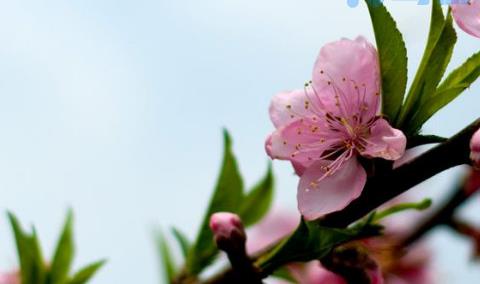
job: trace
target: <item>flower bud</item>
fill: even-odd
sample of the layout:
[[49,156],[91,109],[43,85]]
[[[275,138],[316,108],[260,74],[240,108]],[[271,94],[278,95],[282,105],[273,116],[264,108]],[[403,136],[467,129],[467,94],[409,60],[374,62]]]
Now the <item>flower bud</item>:
[[471,140],[470,145],[470,151],[471,149],[470,157],[473,163],[474,168],[476,169],[480,169],[480,129],[476,131]]
[[227,251],[235,250],[244,248],[246,239],[246,234],[241,220],[239,216],[235,214],[226,212],[220,212],[212,215],[209,224],[214,236],[214,239],[219,249]]

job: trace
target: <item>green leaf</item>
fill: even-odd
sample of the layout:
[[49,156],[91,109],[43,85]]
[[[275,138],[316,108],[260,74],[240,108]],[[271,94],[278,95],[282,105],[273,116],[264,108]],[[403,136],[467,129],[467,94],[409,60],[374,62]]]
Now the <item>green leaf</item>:
[[480,52],[473,55],[465,62],[459,67],[454,70],[442,83],[438,88],[439,92],[459,86],[464,86],[462,87],[467,88],[474,82],[475,82],[480,75]]
[[176,266],[174,262],[173,257],[166,239],[161,231],[159,231],[157,237],[157,243],[159,250],[163,266],[164,273],[166,278],[166,283],[172,283],[175,277],[177,270]]
[[20,263],[20,271],[22,284],[44,284],[46,276],[46,269],[44,261],[36,232],[33,227],[33,233],[30,235],[24,232],[17,218],[12,213],[8,213],[8,217],[13,231],[17,247],[17,250]]
[[465,90],[467,88],[464,86],[459,86],[454,88],[438,91],[435,96],[426,101],[419,109],[419,112],[414,116],[412,125],[410,126],[414,129],[419,129],[423,124],[425,122],[437,112],[449,103]]
[[189,249],[190,249],[190,243],[188,239],[182,232],[175,228],[171,228],[172,232],[173,235],[176,239],[181,249],[182,253],[184,257],[187,257]]
[[440,85],[437,89],[435,95],[423,103],[413,120],[414,122],[413,127],[419,128],[425,122],[437,112],[447,105],[461,94],[467,89],[477,80],[480,75],[480,51],[472,56],[464,63],[450,74]]
[[381,1],[377,0],[366,0],[370,14],[374,30],[379,55],[382,81],[382,92],[383,112],[393,123],[396,119],[402,105],[406,88],[407,80],[407,52],[402,34],[398,29],[396,23]]
[[274,277],[290,283],[296,283],[297,281],[291,274],[287,268],[283,267],[280,268],[274,271],[275,272],[270,275]]
[[68,278],[75,252],[74,246],[73,235],[73,215],[72,211],[69,211],[63,228],[63,231],[59,239],[55,253],[53,258],[50,272],[49,277],[49,284],[63,284]]
[[267,172],[265,176],[245,197],[240,210],[240,216],[245,226],[250,226],[256,223],[260,220],[267,214],[270,207],[273,199],[274,189],[274,179],[272,171],[271,162],[269,164]]
[[399,119],[399,125],[402,125],[410,114],[411,110],[416,106],[418,107],[418,100],[421,95],[422,94],[425,82],[426,71],[431,70],[429,63],[435,59],[432,55],[433,51],[437,45],[444,29],[445,19],[440,1],[441,0],[432,0],[432,7],[430,27],[427,43],[420,65],[408,94]]
[[449,13],[438,42],[431,52],[431,56],[427,63],[427,67],[424,72],[423,81],[421,81],[422,87],[420,93],[416,94],[413,93],[408,96],[414,99],[415,101],[412,108],[407,110],[405,123],[403,124],[403,128],[409,134],[417,133],[428,118],[417,114],[422,112],[424,107],[429,108],[425,104],[436,98],[436,90],[439,83],[442,78],[449,63],[457,40],[456,32],[453,26],[453,19],[450,13]]
[[424,199],[424,200],[418,203],[403,203],[395,205],[389,208],[382,211],[378,212],[374,215],[373,222],[377,222],[383,219],[384,218],[397,213],[408,210],[416,210],[421,211],[427,209],[431,206],[433,200],[429,199]]
[[230,136],[227,131],[224,131],[224,156],[221,171],[211,200],[207,211],[205,215],[198,235],[195,243],[188,255],[187,262],[187,271],[191,274],[196,275],[212,262],[218,252],[213,240],[213,235],[209,228],[209,220],[211,215],[217,212],[227,211],[229,212],[238,213],[243,197],[243,182],[239,172],[236,160],[232,151],[232,144]]
[[88,282],[97,272],[106,262],[105,260],[101,260],[101,261],[96,262],[87,266],[83,268],[74,275],[68,282],[68,284],[84,284]]
[[284,240],[266,256],[259,259],[256,264],[266,271],[273,271],[277,268],[282,266],[287,263],[294,262],[305,262],[317,259],[320,259],[326,255],[336,246],[346,242],[365,237],[379,234],[380,227],[367,222],[345,229],[323,227],[313,222],[306,222],[302,219],[300,225],[292,235]]

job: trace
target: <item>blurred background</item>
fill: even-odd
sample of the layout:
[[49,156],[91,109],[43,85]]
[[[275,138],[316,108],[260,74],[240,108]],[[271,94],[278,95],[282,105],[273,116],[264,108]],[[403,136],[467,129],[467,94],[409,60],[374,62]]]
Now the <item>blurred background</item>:
[[[105,256],[110,261],[91,283],[160,283],[160,273],[152,233],[157,225],[179,227],[193,237],[201,219],[215,181],[221,158],[221,127],[228,127],[234,139],[234,149],[248,185],[254,183],[265,171],[267,160],[263,147],[264,139],[272,129],[267,112],[270,99],[276,92],[300,87],[309,77],[317,52],[323,44],[344,37],[351,38],[361,34],[374,41],[366,7],[349,8],[347,1],[303,0],[231,0],[41,1],[2,1],[0,5],[0,180],[0,270],[15,269],[17,262],[13,242],[4,212],[12,209],[24,223],[35,223],[47,253],[51,252],[67,209],[72,206],[76,214],[77,267]],[[438,230],[427,238],[435,250],[435,265],[441,283],[472,283],[480,280],[480,265],[470,262],[470,243],[446,230]],[[430,7],[417,5],[415,1],[386,1],[404,34],[409,50],[411,78],[422,53],[428,28]],[[476,84],[472,89],[442,111],[426,125],[425,134],[451,135],[478,116],[480,85]],[[288,163],[274,162],[277,181],[276,207],[295,208],[296,180]],[[449,190],[454,182],[452,178],[463,169],[455,169],[412,190],[422,195],[439,196]],[[459,40],[450,69],[478,50],[479,41],[458,30]],[[461,212],[480,225],[480,198],[474,198]]]

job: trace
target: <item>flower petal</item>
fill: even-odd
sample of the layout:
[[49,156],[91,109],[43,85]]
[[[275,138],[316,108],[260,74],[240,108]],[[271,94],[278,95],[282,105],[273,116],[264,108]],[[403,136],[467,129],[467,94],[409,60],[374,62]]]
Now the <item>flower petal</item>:
[[458,3],[451,5],[452,9],[452,13],[455,20],[459,27],[467,33],[473,36],[480,38],[480,0],[456,0],[452,3]]
[[315,103],[311,101],[317,99],[307,94],[305,90],[293,90],[295,91],[282,92],[273,97],[271,103],[269,110],[271,120],[276,128],[283,127],[296,120],[303,118],[310,118],[317,117],[319,113],[315,113],[309,104]]
[[369,111],[364,112],[364,117],[371,118],[378,113],[380,106],[380,71],[377,52],[373,45],[369,43],[364,37],[359,37],[355,40],[343,39],[326,45],[322,48],[315,63],[312,77],[313,83],[313,87],[321,97],[323,102],[330,109],[335,109],[338,104],[334,95],[338,95],[341,104],[343,104],[345,109],[353,115],[362,108]]
[[367,145],[363,151],[361,151],[361,155],[370,158],[381,158],[389,160],[396,160],[400,158],[404,155],[406,147],[406,138],[402,131],[391,127],[389,123],[384,119],[379,119],[371,125],[370,133],[370,137],[366,141]]
[[321,179],[325,173],[321,167],[327,165],[325,161],[320,161],[313,164],[309,167],[301,177],[297,194],[298,207],[302,215],[308,220],[314,220],[326,214],[341,210],[354,200],[359,197],[365,185],[367,176],[365,171],[355,157],[350,159],[334,174]]
[[324,128],[323,124],[303,119],[301,119],[279,129],[273,133],[267,139],[265,147],[267,152],[272,159],[288,160],[295,162],[294,167],[300,170],[307,167],[320,158],[320,157],[326,150],[330,150],[332,146],[342,141],[341,133],[330,131]]

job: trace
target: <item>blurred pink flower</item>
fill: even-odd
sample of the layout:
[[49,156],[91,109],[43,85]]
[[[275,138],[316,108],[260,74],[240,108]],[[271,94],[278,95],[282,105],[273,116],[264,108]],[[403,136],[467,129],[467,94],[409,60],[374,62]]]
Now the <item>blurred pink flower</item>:
[[470,157],[472,161],[475,168],[480,168],[480,129],[476,131],[471,140],[470,145],[470,151],[471,149]]
[[[406,232],[402,225],[398,226],[396,221],[393,225],[387,227],[386,235],[380,237],[372,238],[356,242],[360,246],[364,247],[371,255],[378,265],[377,270],[368,271],[371,278],[374,284],[379,284],[383,283],[390,284],[433,284],[430,264],[431,262],[430,252],[425,246],[419,245],[415,246],[404,255],[399,257],[397,249],[395,245],[397,240]],[[297,225],[300,217],[297,213],[292,213],[276,209],[250,231],[247,244],[249,253],[254,253],[266,248],[275,242],[293,232]],[[324,268],[319,261],[312,261],[307,263],[295,263],[291,264],[286,267],[294,279],[300,284],[346,284],[346,281],[340,276]],[[276,279],[267,283],[280,284],[287,284],[288,282]]]
[[266,248],[283,238],[287,236],[293,232],[299,224],[300,216],[297,212],[291,212],[284,210],[273,209],[267,216],[250,231],[248,232],[247,247],[248,254],[253,254]]
[[21,283],[19,274],[16,270],[15,272],[7,273],[0,274],[0,284],[19,284]]
[[369,239],[363,242],[366,247],[370,252],[381,268],[386,284],[408,284],[412,283],[421,284],[430,284],[434,283],[431,271],[431,253],[428,248],[421,244],[415,245],[404,254],[399,256],[399,252],[396,246],[396,241],[401,235],[400,231],[395,230],[383,236]]
[[326,45],[322,48],[315,64],[311,82],[302,90],[281,93],[273,98],[270,108],[270,117],[277,130],[266,139],[266,151],[272,158],[291,161],[300,179],[297,196],[299,211],[308,220],[317,219],[323,215],[343,209],[360,195],[366,182],[366,172],[357,160],[357,156],[398,160],[405,153],[406,139],[402,132],[391,127],[387,121],[380,116],[380,77],[377,50],[361,36],[354,40],[343,39]]
[[470,35],[480,38],[480,0],[454,0],[452,5],[451,5],[453,17],[460,28]]

